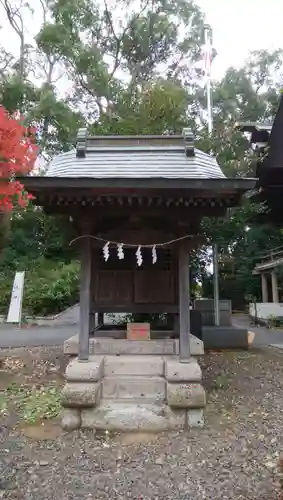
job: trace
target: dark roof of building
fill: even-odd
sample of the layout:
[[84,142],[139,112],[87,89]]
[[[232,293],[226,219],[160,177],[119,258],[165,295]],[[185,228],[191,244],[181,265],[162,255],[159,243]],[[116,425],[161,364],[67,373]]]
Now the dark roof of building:
[[250,142],[252,146],[256,149],[266,146],[269,140],[271,129],[272,131],[272,123],[247,122],[239,122],[235,124],[235,128],[245,133],[250,133]]
[[85,129],[80,129],[78,135],[76,150],[61,154],[50,161],[46,174],[47,177],[112,179],[129,178],[149,179],[153,178],[176,179],[202,179],[221,178],[225,177],[215,157],[205,153],[194,147],[193,137],[189,130],[185,129],[182,135],[144,136],[100,136],[88,137]]
[[261,186],[272,183],[277,184],[279,180],[282,180],[282,186],[283,184],[283,101],[283,96],[282,94],[279,104],[273,123],[266,123],[244,122],[236,124],[236,127],[243,132],[248,132],[251,134],[250,141],[252,145],[259,151],[259,157],[257,161],[257,168],[256,175],[258,178],[258,185]]
[[254,199],[261,202],[264,202],[267,210],[260,212],[258,217],[258,221],[264,223],[272,223],[282,225],[283,221],[283,131],[283,95],[281,95],[279,105],[274,120],[273,124],[252,123],[246,123],[238,124],[237,127],[244,132],[250,132],[251,136],[251,143],[258,151],[256,162],[257,166],[256,171],[257,182],[256,185],[257,189]]
[[263,161],[259,171],[259,175],[264,174],[267,169],[277,169],[279,168],[282,172],[282,181],[283,179],[283,94],[280,99],[279,105],[272,127],[268,143],[268,148],[267,153]]

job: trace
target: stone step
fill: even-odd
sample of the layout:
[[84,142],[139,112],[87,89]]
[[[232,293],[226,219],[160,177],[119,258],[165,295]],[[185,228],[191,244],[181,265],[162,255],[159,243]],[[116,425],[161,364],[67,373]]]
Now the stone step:
[[129,376],[108,376],[103,379],[102,384],[102,397],[105,399],[110,399],[115,400],[119,399],[138,400],[165,401],[166,389],[166,382],[163,377]]
[[[82,410],[81,417],[81,422],[82,428],[91,429],[106,429],[119,432],[132,431],[157,432],[173,429],[181,429],[185,427],[186,414],[185,410],[174,412],[166,405],[145,401],[141,404],[136,402],[131,402],[123,400],[114,401],[110,400],[102,400],[101,405],[96,408]],[[198,413],[198,418],[202,418],[202,414]]]
[[122,376],[157,376],[161,377],[164,376],[164,359],[160,356],[141,356],[137,355],[135,356],[105,356],[104,361],[104,376],[111,376],[115,375]]

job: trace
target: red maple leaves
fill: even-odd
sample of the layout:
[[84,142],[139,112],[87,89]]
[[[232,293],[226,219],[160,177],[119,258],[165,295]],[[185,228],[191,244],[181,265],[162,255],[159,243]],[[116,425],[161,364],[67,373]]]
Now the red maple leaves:
[[16,206],[25,207],[32,196],[25,191],[24,187],[20,182],[16,180],[17,176],[27,175],[33,169],[37,155],[37,147],[35,143],[35,131],[24,126],[22,117],[11,117],[4,108],[0,105],[0,211],[10,211]]

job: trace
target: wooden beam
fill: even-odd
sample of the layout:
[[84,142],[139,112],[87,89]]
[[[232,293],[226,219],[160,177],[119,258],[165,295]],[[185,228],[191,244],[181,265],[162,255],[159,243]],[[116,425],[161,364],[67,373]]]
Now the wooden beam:
[[91,238],[82,238],[80,243],[81,249],[81,262],[80,285],[80,319],[79,342],[79,352],[78,354],[79,360],[88,360],[89,356],[89,344],[90,322],[90,303],[91,299],[90,295],[91,277]]
[[[185,221],[191,220],[195,221],[198,218],[211,215],[216,217],[225,215],[226,211],[226,207],[217,205],[213,207],[173,207],[171,203],[169,207],[141,207],[123,206],[117,205],[117,207],[109,206],[102,207],[98,206],[94,208],[89,206],[89,212],[91,214],[94,221],[106,217],[125,217],[132,216],[157,217],[159,216],[165,219]],[[68,205],[54,205],[50,204],[44,205],[44,212],[52,214],[68,214],[73,216],[77,215],[80,219],[85,214],[88,207],[82,207],[73,203]]]
[[93,189],[120,189],[120,195],[128,189],[135,189],[140,195],[144,195],[140,190],[162,190],[163,196],[167,194],[163,190],[169,190],[167,191],[178,190],[182,191],[188,195],[190,193],[194,191],[200,191],[200,194],[206,191],[212,191],[214,196],[221,194],[231,194],[232,196],[238,192],[239,194],[254,188],[256,184],[256,179],[244,178],[246,179],[236,178],[214,178],[206,179],[176,178],[172,179],[162,178],[92,178],[83,178],[78,177],[70,178],[66,177],[30,176],[26,177],[20,177],[16,178],[34,195],[36,191],[57,190],[61,188],[66,189],[73,189],[77,190],[84,189],[88,190]]
[[179,322],[180,334],[179,339],[180,347],[179,352],[180,362],[186,363],[190,361],[190,301],[189,278],[189,255],[187,243],[185,241],[181,241],[179,245]]

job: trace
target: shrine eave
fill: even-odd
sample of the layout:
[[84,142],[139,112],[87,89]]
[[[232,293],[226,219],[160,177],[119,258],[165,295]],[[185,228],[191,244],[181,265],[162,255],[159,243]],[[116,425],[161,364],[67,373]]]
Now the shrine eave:
[[232,178],[189,179],[177,178],[171,179],[161,178],[96,178],[44,177],[30,176],[17,179],[24,185],[26,189],[32,193],[41,192],[47,192],[54,189],[62,191],[72,190],[76,191],[83,190],[91,190],[94,194],[96,190],[102,189],[119,190],[135,190],[135,192],[146,190],[174,190],[183,191],[195,192],[196,195],[201,192],[209,192],[215,196],[226,194],[242,194],[255,188],[256,183],[256,179],[252,178],[240,179]]

